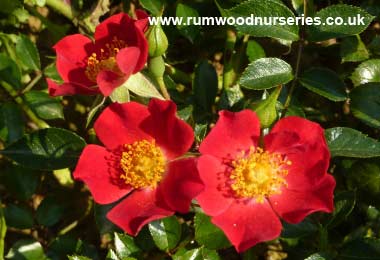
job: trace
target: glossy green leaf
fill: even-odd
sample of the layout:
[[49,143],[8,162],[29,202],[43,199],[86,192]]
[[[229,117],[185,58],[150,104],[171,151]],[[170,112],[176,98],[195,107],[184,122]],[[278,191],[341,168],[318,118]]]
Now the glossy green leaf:
[[229,241],[221,229],[215,226],[211,221],[210,217],[202,213],[196,213],[194,221],[195,229],[195,240],[201,245],[203,245],[209,249],[213,249],[215,250],[229,247],[231,245]]
[[185,107],[184,108],[177,111],[177,113],[178,117],[185,121],[189,120],[193,112],[193,107],[194,106],[190,105]]
[[36,71],[41,69],[41,64],[39,55],[38,50],[36,46],[30,39],[30,38],[25,35],[21,34],[21,36],[20,34],[16,43],[16,53],[18,58],[24,66],[26,68],[32,70],[36,70]]
[[47,258],[44,253],[43,249],[40,243],[37,241],[29,239],[22,239],[24,240],[20,240],[13,244],[8,253],[5,257],[5,259],[20,260],[47,260]]
[[174,248],[178,243],[181,237],[181,233],[182,233],[180,224],[175,216],[171,216],[166,218],[154,221],[149,224],[149,229],[155,243],[158,248],[164,251],[167,251]]
[[173,260],[190,260],[188,259],[195,260],[219,260],[221,259],[216,251],[205,248],[195,248],[197,249],[188,250],[190,251],[181,252],[181,254],[177,254],[173,256]]
[[14,88],[18,90],[22,88],[21,79],[21,73],[19,68],[15,62],[10,58],[3,53],[0,53],[0,80],[5,82],[9,84]]
[[48,227],[53,225],[59,222],[63,215],[65,208],[58,200],[51,196],[45,198],[38,207],[36,213],[36,218],[39,224]]
[[284,222],[283,225],[283,229],[281,235],[282,238],[301,238],[306,236],[310,236],[318,231],[318,226],[316,226],[308,217],[301,222],[297,224],[291,224]]
[[31,210],[24,207],[22,207],[12,204],[8,204],[4,210],[4,215],[6,220],[7,226],[12,227],[19,229],[27,229],[32,228],[33,224],[33,216]]
[[252,108],[256,113],[259,118],[261,127],[263,128],[267,128],[271,126],[275,121],[277,118],[277,112],[276,108],[277,100],[280,94],[282,88],[278,87],[264,100],[260,101],[259,103],[252,107]]
[[24,132],[24,120],[23,116],[22,111],[19,106],[13,103],[4,103],[0,105],[0,139],[9,144],[21,138]]
[[62,104],[60,103],[59,99],[51,97],[47,93],[40,91],[35,91],[33,90],[26,93],[25,94],[25,99],[29,105],[32,110],[41,118],[46,120],[57,119],[63,119],[64,117]]
[[339,260],[375,260],[379,259],[380,251],[380,239],[370,238],[364,238],[362,239],[358,239],[349,242],[344,245],[338,257]]
[[299,80],[302,86],[330,100],[335,101],[343,101],[347,99],[347,95],[345,89],[345,85],[344,83],[335,72],[329,69],[325,68],[313,68],[308,70],[302,74]]
[[67,130],[56,128],[49,128],[40,130],[24,136],[23,138],[5,148],[0,153],[7,156],[26,167],[35,169],[52,170],[70,167],[75,165],[78,159],[80,154],[86,143],[83,139],[74,133]]
[[157,89],[153,83],[147,76],[142,73],[137,73],[132,75],[128,78],[128,80],[122,85],[125,87],[130,91],[137,95],[142,97],[164,99]]
[[[292,6],[296,12],[296,13],[300,15],[304,14],[304,0],[291,0]],[[307,2],[306,0],[307,6],[307,14],[308,16],[312,16],[314,14],[315,10],[314,4],[314,0],[308,0]]]
[[[374,17],[369,14],[365,11],[358,7],[342,4],[336,5],[331,5],[317,12],[314,17],[320,17],[320,25],[314,24],[307,27],[307,39],[311,41],[322,41],[334,38],[344,37],[359,34],[365,30],[370,24]],[[338,25],[339,22],[332,25],[328,25],[327,23],[332,21],[327,21],[325,20],[330,17],[334,18],[339,17],[342,19],[342,24]],[[358,19],[354,20],[354,17],[358,17],[359,16],[364,19],[359,21]]]
[[283,60],[276,58],[262,58],[250,63],[243,73],[240,79],[240,84],[244,87],[251,89],[261,90],[270,88],[274,87],[278,85],[287,83],[293,79],[293,75],[291,66]]
[[[248,0],[228,10],[224,10],[228,16],[236,17],[246,17],[250,18],[240,25],[236,25],[236,28],[241,32],[245,34],[249,34],[256,37],[271,37],[286,40],[295,41],[299,39],[298,33],[299,29],[295,22],[295,16],[291,10],[283,4],[278,1],[270,0],[265,1],[257,0]],[[255,23],[254,17],[263,19],[266,17],[283,17],[284,20],[272,25],[267,25]],[[294,19],[294,24],[290,25],[285,19]]]
[[354,85],[355,86],[364,85],[362,84],[373,82],[380,82],[380,59],[371,59],[360,64],[355,70],[351,76],[351,79]]
[[325,129],[325,135],[329,148],[332,157],[339,156],[361,158],[380,157],[380,142],[372,138],[368,137],[357,130],[345,127],[336,127],[336,128]]
[[193,90],[194,98],[196,103],[203,111],[207,112],[211,112],[213,104],[214,104],[217,93],[218,87],[218,80],[216,72],[214,67],[206,61],[203,61],[199,63],[195,69],[195,75],[193,83]]
[[[193,43],[198,36],[200,32],[199,30],[199,26],[193,24],[194,22],[191,24],[185,24],[177,25],[177,27],[181,34],[188,39]],[[182,17],[184,22],[185,21],[190,17],[198,18],[199,14],[197,10],[188,5],[186,5],[182,3],[178,3],[177,5],[176,12],[176,17]]]
[[362,41],[359,35],[354,35],[356,36],[347,37],[343,39],[341,45],[340,54],[342,59],[342,63],[347,62],[357,62],[365,60],[369,58],[369,53],[365,45]]
[[166,1],[164,0],[157,0],[153,1],[149,0],[139,0],[139,1],[143,8],[147,10],[154,16],[158,16],[161,14],[161,10],[162,11]]
[[327,225],[327,228],[332,228],[338,225],[343,221],[348,219],[349,216],[353,210],[356,203],[356,196],[355,192],[351,191],[345,191],[338,193],[334,198],[335,204],[335,208],[334,210],[331,218]]
[[10,166],[4,170],[4,184],[6,185],[6,189],[16,198],[20,200],[26,200],[30,198],[34,193],[40,181],[41,176],[38,172],[27,169],[20,166]]
[[369,83],[362,85],[353,89],[350,94],[351,102],[351,109],[354,116],[358,118],[367,124],[373,127],[380,128],[380,83]]
[[240,102],[243,101],[244,95],[239,85],[237,84],[233,86],[226,89],[224,89],[220,98],[219,105],[219,109],[229,109]]
[[44,71],[43,72],[46,77],[51,79],[58,83],[58,84],[62,84],[63,82],[63,80],[59,74],[56,67],[56,63],[54,62],[45,67]]
[[250,62],[252,62],[258,59],[266,57],[265,51],[264,50],[259,43],[253,40],[249,40],[247,46],[246,53]]
[[119,258],[124,259],[129,256],[140,251],[140,250],[136,245],[132,237],[124,234],[114,233],[114,239],[115,251]]

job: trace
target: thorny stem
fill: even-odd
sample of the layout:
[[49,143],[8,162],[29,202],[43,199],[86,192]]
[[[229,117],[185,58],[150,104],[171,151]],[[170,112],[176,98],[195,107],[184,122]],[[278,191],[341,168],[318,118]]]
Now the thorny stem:
[[[282,117],[284,117],[288,108],[289,108],[294,90],[297,84],[299,73],[301,59],[304,45],[305,29],[304,25],[301,29],[301,39],[299,40],[299,44],[297,54],[297,58],[295,72],[294,78],[287,97],[282,113]],[[307,15],[307,0],[303,0],[304,7],[303,5],[304,11],[304,16],[306,19]]]

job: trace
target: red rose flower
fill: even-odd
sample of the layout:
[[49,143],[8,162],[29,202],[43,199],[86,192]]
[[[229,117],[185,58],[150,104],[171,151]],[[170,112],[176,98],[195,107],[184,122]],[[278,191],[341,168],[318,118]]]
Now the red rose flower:
[[146,13],[138,10],[136,13],[138,20],[131,19],[127,14],[121,13],[110,17],[101,23],[96,28],[94,37],[95,43],[89,38],[80,34],[71,35],[63,38],[54,46],[57,54],[57,69],[64,82],[61,86],[50,79],[47,80],[50,95],[55,96],[65,95],[84,94],[88,95],[101,93],[105,96],[109,96],[115,88],[119,86],[127,80],[129,76],[141,70],[144,66],[147,60],[148,50],[148,44],[144,34],[148,21]]
[[[290,223],[297,223],[313,212],[318,211],[331,212],[333,208],[333,192],[335,185],[335,179],[327,173],[330,156],[325,140],[322,128],[316,123],[297,117],[288,117],[280,120],[266,136],[260,142],[260,123],[255,113],[249,110],[245,110],[237,113],[224,111],[220,113],[220,118],[210,133],[201,144],[200,148],[201,156],[198,161],[198,167],[199,173],[205,185],[205,190],[196,198],[205,212],[212,217],[212,222],[223,230],[238,252],[246,250],[259,242],[271,240],[279,236],[282,226],[279,217]],[[259,148],[259,144],[263,143],[263,148]]]
[[74,173],[74,178],[85,182],[97,203],[106,204],[122,199],[107,215],[108,219],[120,227],[129,234],[136,235],[143,226],[150,221],[172,215],[176,211],[183,213],[188,211],[192,199],[199,194],[203,188],[203,184],[198,174],[196,166],[196,158],[179,158],[191,147],[194,137],[192,129],[189,125],[176,117],[176,106],[173,102],[152,99],[147,107],[134,102],[123,104],[111,104],[99,117],[95,123],[96,134],[105,146],[89,145],[83,151]]

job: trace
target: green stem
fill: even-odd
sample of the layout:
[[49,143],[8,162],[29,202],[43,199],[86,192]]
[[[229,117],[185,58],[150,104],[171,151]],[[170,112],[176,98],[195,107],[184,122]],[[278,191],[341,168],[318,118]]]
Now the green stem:
[[42,77],[42,74],[39,70],[36,74],[35,78],[21,91],[21,94],[23,94],[31,90],[38,82]]
[[52,8],[67,18],[71,20],[72,20],[75,18],[73,10],[69,4],[67,4],[62,0],[46,0],[46,5]]
[[8,93],[16,102],[23,110],[25,113],[29,118],[37,127],[41,129],[44,128],[49,128],[49,125],[44,121],[38,118],[32,110],[25,104],[23,99],[19,96],[18,97],[18,92],[15,90],[14,90],[12,86],[5,82],[1,82],[1,84]]
[[170,95],[167,90],[166,85],[165,85],[163,77],[157,77],[156,80],[160,88],[161,92],[163,96],[166,100],[171,100]]
[[166,64],[165,65],[165,72],[176,82],[184,84],[191,84],[192,80],[190,76],[186,73],[177,68],[173,67],[172,65]]
[[227,89],[232,86],[236,78],[236,72],[234,71],[234,67],[233,60],[234,50],[237,38],[236,34],[237,33],[232,30],[227,30],[226,41],[225,45],[224,60],[223,81],[223,89]]

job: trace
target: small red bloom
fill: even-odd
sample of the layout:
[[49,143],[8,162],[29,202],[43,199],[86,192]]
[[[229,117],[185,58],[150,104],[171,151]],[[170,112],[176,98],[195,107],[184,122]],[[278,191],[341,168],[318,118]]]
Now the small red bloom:
[[138,20],[131,19],[127,14],[121,13],[110,17],[101,23],[96,28],[94,37],[95,42],[85,36],[78,34],[67,36],[60,40],[54,47],[57,54],[57,69],[64,82],[61,86],[50,79],[47,80],[50,95],[55,96],[66,95],[83,94],[88,95],[101,93],[106,96],[110,95],[114,89],[126,81],[130,75],[136,73],[142,69],[147,61],[148,49],[148,44],[143,32],[146,30],[148,21],[146,13],[138,10],[136,13]]
[[297,223],[301,221],[308,215],[316,211],[332,212],[333,208],[333,192],[335,185],[335,179],[327,173],[330,157],[323,133],[323,129],[316,123],[297,117],[288,117],[280,120],[264,138],[263,142],[264,149],[258,146],[260,135],[260,123],[255,113],[249,110],[245,110],[237,113],[225,111],[221,112],[219,120],[200,146],[201,156],[198,161],[198,167],[199,173],[205,185],[205,190],[196,198],[206,214],[212,215],[212,222],[223,230],[238,252],[244,251],[260,242],[274,239],[280,235],[282,226],[279,217],[290,223]]
[[74,178],[85,182],[90,190],[96,203],[107,204],[123,198],[107,215],[110,220],[131,235],[136,235],[143,226],[150,221],[172,215],[176,211],[184,213],[189,210],[191,200],[203,190],[203,184],[199,177],[196,165],[196,158],[178,159],[191,148],[194,137],[192,129],[189,125],[176,117],[176,106],[173,102],[152,99],[147,107],[134,102],[123,104],[111,104],[99,117],[95,123],[95,130],[100,140],[106,146],[89,145],[85,148],[80,158],[74,173]]

